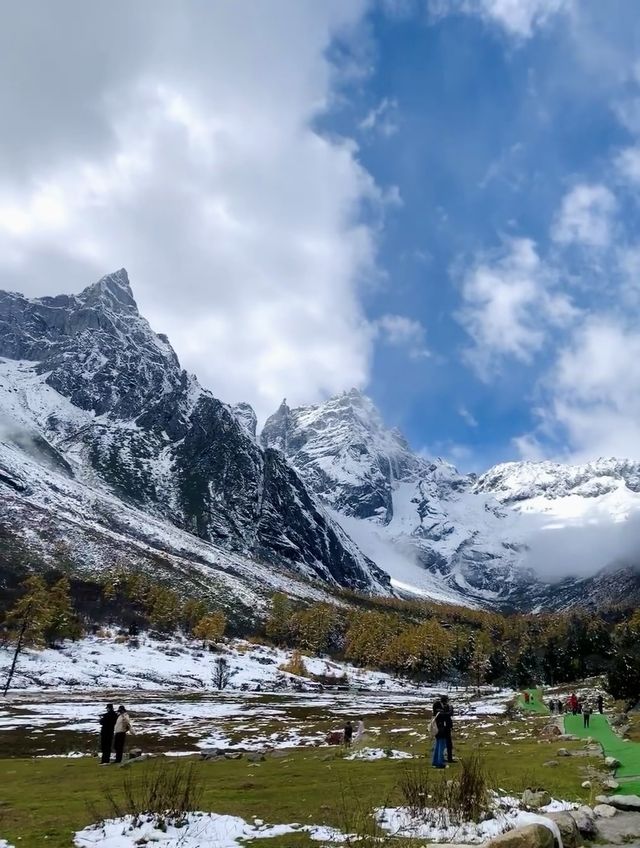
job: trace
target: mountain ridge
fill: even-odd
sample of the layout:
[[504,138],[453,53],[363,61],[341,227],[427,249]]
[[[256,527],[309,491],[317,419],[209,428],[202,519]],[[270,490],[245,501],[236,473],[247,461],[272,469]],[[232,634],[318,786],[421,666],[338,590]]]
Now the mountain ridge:
[[[31,464],[44,462],[42,444],[49,447],[48,471],[73,477],[79,485],[116,495],[126,507],[141,509],[218,548],[314,580],[367,592],[387,592],[389,578],[364,556],[321,506],[278,452],[262,449],[251,434],[254,415],[247,405],[233,408],[221,402],[182,369],[167,337],[155,334],[137,308],[125,270],[107,276],[75,295],[28,299],[18,294],[0,292],[0,408],[3,422],[0,443],[0,470],[15,466],[16,456],[8,451],[22,440],[22,454]],[[6,500],[15,489],[0,482],[0,495]],[[48,478],[37,477],[43,487],[61,486]],[[32,467],[22,474],[36,476]]]

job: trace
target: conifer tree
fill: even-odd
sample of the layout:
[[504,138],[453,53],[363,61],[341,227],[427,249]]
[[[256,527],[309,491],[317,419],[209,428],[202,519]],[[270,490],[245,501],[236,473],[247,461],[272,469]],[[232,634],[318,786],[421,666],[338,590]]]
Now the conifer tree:
[[37,574],[26,579],[22,585],[24,592],[8,612],[5,619],[5,624],[15,640],[16,645],[12,661],[2,694],[7,695],[15,671],[19,655],[25,646],[42,647],[45,641],[45,631],[50,620],[50,613],[47,587],[43,578]]

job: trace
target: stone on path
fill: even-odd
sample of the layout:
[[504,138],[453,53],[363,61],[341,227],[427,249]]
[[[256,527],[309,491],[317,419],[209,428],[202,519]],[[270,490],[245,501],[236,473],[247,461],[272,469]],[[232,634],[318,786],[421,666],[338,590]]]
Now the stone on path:
[[522,795],[522,801],[523,805],[532,809],[538,809],[551,803],[551,796],[544,790],[535,791],[527,788]]
[[617,812],[616,808],[608,804],[600,803],[594,807],[594,812],[597,817],[602,818],[611,818],[615,816]]
[[568,812],[560,811],[546,814],[546,817],[553,821],[557,825],[561,835],[562,839],[563,848],[578,848],[582,841],[580,831],[575,819]]
[[486,844],[485,848],[554,848],[555,840],[552,830],[544,825],[540,824],[532,824],[509,831],[491,840]]

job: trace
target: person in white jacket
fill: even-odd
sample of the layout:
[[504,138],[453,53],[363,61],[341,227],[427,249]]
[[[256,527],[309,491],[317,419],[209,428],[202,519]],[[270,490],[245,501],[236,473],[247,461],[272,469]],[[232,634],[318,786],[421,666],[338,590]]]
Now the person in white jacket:
[[114,729],[114,738],[115,762],[118,763],[122,762],[125,740],[127,733],[133,733],[131,722],[128,714],[124,706],[120,705],[117,712],[118,714]]

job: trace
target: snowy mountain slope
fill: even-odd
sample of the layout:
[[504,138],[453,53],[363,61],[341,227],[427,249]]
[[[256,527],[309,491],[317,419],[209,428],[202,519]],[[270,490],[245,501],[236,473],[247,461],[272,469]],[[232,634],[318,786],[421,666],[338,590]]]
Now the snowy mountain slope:
[[[148,520],[172,526],[234,556],[238,562],[243,556],[256,565],[255,580],[260,583],[263,566],[363,591],[388,592],[388,580],[333,521],[278,452],[261,448],[255,441],[255,414],[246,404],[233,409],[220,402],[183,371],[166,337],[156,335],[138,312],[124,269],[75,295],[29,300],[17,294],[0,292],[0,497],[5,505],[41,508],[55,503],[62,515],[73,514],[78,502],[102,504],[105,498],[118,499],[110,513],[127,516],[134,509]],[[59,503],[62,491],[73,503],[67,508]],[[21,481],[18,488],[5,480],[13,474]],[[74,500],[71,480],[84,494]],[[18,453],[24,465],[16,470]]]
[[[569,542],[571,536],[584,539],[593,523],[611,525],[640,517],[640,463],[607,459],[575,468],[552,463],[510,463],[493,468],[481,477],[459,474],[453,466],[439,459],[429,460],[413,453],[400,433],[386,429],[372,402],[355,389],[321,404],[292,410],[285,403],[267,420],[262,435],[263,445],[281,450],[367,555],[387,571],[397,589],[448,601],[483,605],[516,603],[521,608],[553,605],[558,593],[547,584],[571,568],[571,562],[561,561],[564,545],[579,574],[584,563]],[[568,604],[584,596],[597,597],[603,587],[595,589],[592,574],[613,562],[629,565],[630,545],[614,533],[596,568],[586,569],[589,579],[564,581],[562,596]],[[555,560],[547,549],[551,545],[556,549],[557,570],[539,567]]]

